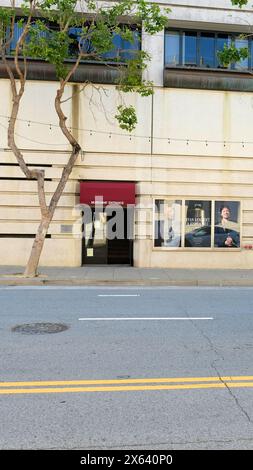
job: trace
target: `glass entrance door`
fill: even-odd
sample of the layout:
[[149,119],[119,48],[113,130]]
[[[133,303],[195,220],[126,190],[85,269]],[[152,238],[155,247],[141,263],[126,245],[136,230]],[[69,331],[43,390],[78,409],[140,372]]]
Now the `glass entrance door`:
[[92,208],[92,215],[91,220],[84,221],[83,238],[83,248],[82,252],[83,264],[107,264],[107,235],[106,226],[107,218],[103,208],[99,209],[97,207],[96,211]]
[[132,238],[133,210],[131,211],[122,208],[121,216],[118,220],[118,227],[115,218],[115,212],[111,209],[107,214],[103,207],[100,208],[92,209],[91,215],[85,221],[85,214],[84,217],[82,251],[82,265],[98,264],[132,264],[132,255],[133,243]]

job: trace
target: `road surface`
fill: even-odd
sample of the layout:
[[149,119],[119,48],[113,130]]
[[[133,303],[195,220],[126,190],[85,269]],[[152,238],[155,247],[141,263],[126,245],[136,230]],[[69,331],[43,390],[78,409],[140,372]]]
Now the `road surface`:
[[[253,288],[138,287],[134,288],[92,287],[1,287],[0,292],[0,410],[1,416],[0,449],[226,449],[253,449]],[[65,331],[49,333],[55,324],[65,326]]]

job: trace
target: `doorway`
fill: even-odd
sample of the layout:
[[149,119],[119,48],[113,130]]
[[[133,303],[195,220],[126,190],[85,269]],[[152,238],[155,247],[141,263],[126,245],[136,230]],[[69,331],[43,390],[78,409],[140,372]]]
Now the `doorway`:
[[82,246],[82,265],[105,265],[120,264],[133,265],[133,229],[134,207],[122,208],[122,206],[117,214],[117,208],[107,206],[106,208],[102,207],[91,208],[90,216],[87,221],[84,216]]

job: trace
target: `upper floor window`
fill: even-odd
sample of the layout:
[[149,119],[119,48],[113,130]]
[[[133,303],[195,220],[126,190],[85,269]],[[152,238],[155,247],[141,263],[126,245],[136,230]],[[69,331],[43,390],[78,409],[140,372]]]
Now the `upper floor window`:
[[193,32],[189,32],[185,33],[182,39],[183,39],[183,43],[182,48],[184,52],[182,56],[183,60],[183,65],[196,66],[197,64],[197,34]]
[[[99,54],[98,60],[115,61],[119,61],[123,62],[128,59],[134,59],[137,51],[141,49],[140,31],[133,26],[132,33],[132,41],[122,38],[120,34],[112,33],[112,49],[105,53]],[[82,28],[78,27],[70,27],[68,31],[70,42],[66,59],[70,59],[78,56],[80,46],[84,53],[91,54],[91,59],[96,60],[96,52],[92,43],[92,39],[90,39],[88,34],[86,38],[82,36]],[[11,40],[6,51],[7,55],[14,55],[17,43],[23,31],[24,26],[23,26],[21,17],[17,17],[13,29],[12,34],[10,28],[6,28],[6,36],[7,42],[11,37]],[[58,26],[51,22],[47,22],[48,31],[40,31],[40,36],[45,36],[49,35],[51,31],[58,31]],[[26,42],[29,42],[29,34],[26,39]],[[32,27],[36,27],[36,21],[32,25]]]
[[179,65],[181,60],[180,47],[180,37],[179,32],[175,31],[170,31],[165,34],[165,65]]
[[[18,41],[21,36],[24,29],[24,25],[22,22],[23,18],[21,17],[16,17],[15,22],[13,27],[13,31],[11,31],[11,27],[7,27],[5,33],[6,41],[9,42],[8,47],[6,50],[6,54],[9,55],[14,55]],[[57,26],[53,23],[48,21],[47,23],[44,19],[44,22],[51,31],[56,30],[57,30]],[[38,33],[40,37],[47,37],[48,33],[47,31],[39,31]],[[36,19],[32,20],[31,25],[32,29],[37,27],[36,23],[37,17]],[[29,33],[26,38],[26,43],[29,43]]]
[[[12,54],[15,50],[17,43],[23,31],[23,27],[21,25],[20,26],[18,22],[19,21],[15,22],[13,30],[13,36],[11,41],[10,42],[7,52],[7,54]],[[11,32],[10,33],[10,29],[8,26],[6,33],[6,39],[8,40],[10,36]]]
[[140,31],[136,30],[132,32],[133,36],[133,40],[132,41],[128,41],[124,39],[119,35],[118,34],[114,34],[113,41],[113,46],[112,50],[102,55],[106,59],[113,59],[117,58],[123,61],[126,60],[130,60],[135,58],[135,52],[139,50],[140,50]]
[[165,32],[165,66],[180,66],[206,68],[224,68],[219,59],[217,53],[223,49],[225,45],[228,47],[233,44],[237,49],[248,48],[249,52],[249,57],[241,60],[226,67],[231,70],[245,70],[253,68],[253,40],[250,38],[241,38],[240,34],[230,33],[226,33],[179,30],[173,30]]
[[[124,61],[128,59],[134,59],[136,51],[140,51],[140,34],[139,30],[132,30],[132,41],[129,41],[122,38],[120,34],[112,33],[113,36],[112,41],[113,46],[111,50],[105,53],[99,54],[99,58],[102,59],[115,61],[116,60]],[[74,27],[69,28],[69,36],[72,41],[69,48],[70,57],[77,57],[80,46],[85,53],[91,54],[96,52],[94,47],[90,38],[85,39],[81,39],[82,28]],[[95,55],[90,58],[95,60]]]

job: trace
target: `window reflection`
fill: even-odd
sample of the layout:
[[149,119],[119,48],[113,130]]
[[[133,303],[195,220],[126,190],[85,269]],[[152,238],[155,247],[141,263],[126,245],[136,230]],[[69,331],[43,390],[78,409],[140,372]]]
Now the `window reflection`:
[[200,42],[200,66],[205,67],[215,67],[215,38],[214,34],[210,33],[201,33]]
[[183,36],[183,64],[189,66],[196,66],[197,64],[197,33],[193,32],[185,32]]
[[[240,38],[240,37],[235,39],[235,47],[239,50],[243,48],[247,48],[247,50],[249,46],[248,39]],[[248,57],[246,58],[241,60],[235,64],[235,68],[238,69],[248,69],[249,63],[249,59]]]
[[165,63],[169,65],[179,65],[180,49],[180,37],[179,32],[169,32],[165,37]]

